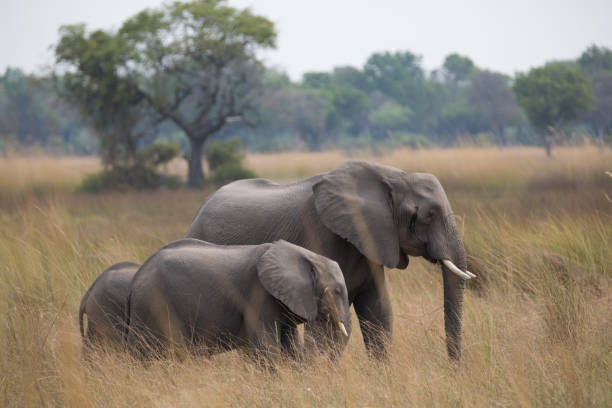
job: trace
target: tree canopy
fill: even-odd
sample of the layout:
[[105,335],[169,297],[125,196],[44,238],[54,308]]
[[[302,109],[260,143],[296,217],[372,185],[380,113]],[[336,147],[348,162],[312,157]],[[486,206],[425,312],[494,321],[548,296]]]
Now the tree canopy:
[[55,49],[56,60],[61,74],[58,86],[61,94],[80,108],[83,118],[97,131],[100,138],[100,152],[103,162],[109,166],[131,164],[136,160],[138,148],[138,140],[152,129],[144,122],[150,119],[143,104],[144,96],[133,82],[122,73],[122,67],[125,62],[126,49],[125,44],[113,34],[98,30],[88,33],[84,24],[62,26],[60,30],[60,40]]
[[117,35],[128,47],[125,69],[153,110],[164,119],[170,120],[183,130],[190,143],[188,183],[195,188],[203,183],[201,160],[203,146],[208,137],[218,131],[231,120],[257,120],[253,103],[259,83],[261,70],[255,54],[258,49],[274,47],[276,36],[273,24],[265,18],[254,14],[248,9],[240,10],[227,6],[224,0],[199,0],[188,3],[175,2],[154,10],[144,10],[123,24]]
[[253,14],[249,9],[239,10],[228,6],[224,0],[197,0],[190,2],[175,2],[156,9],[147,9],[130,18],[115,32],[98,30],[88,33],[83,25],[64,26],[60,31],[61,38],[55,49],[58,66],[63,66],[62,83],[68,97],[79,105],[101,137],[102,157],[108,163],[127,161],[137,156],[138,140],[162,121],[169,120],[183,131],[190,143],[188,184],[199,187],[203,181],[201,159],[203,146],[208,137],[223,128],[228,122],[237,120],[256,121],[257,115],[253,105],[260,84],[261,68],[255,54],[258,49],[274,47],[276,36],[273,25],[269,20]]
[[[542,136],[550,128],[554,130],[564,124],[577,120],[581,114],[591,109],[594,101],[594,97],[589,82],[577,66],[561,62],[551,62],[542,67],[532,69],[527,74],[518,74],[513,88],[517,96],[518,101],[524,110],[530,122]],[[549,156],[551,145],[551,139],[544,140]]]
[[475,72],[471,75],[469,83],[465,89],[466,97],[467,101],[474,113],[480,121],[482,130],[490,129],[495,135],[500,146],[506,145],[505,128],[516,125],[521,121],[521,112],[514,95],[510,87],[510,78],[502,74],[484,70]]
[[579,66],[592,83],[592,87],[596,101],[594,109],[585,115],[585,120],[590,123],[602,144],[604,141],[604,135],[612,133],[612,50],[605,47],[600,47],[593,45],[583,52],[578,61]]

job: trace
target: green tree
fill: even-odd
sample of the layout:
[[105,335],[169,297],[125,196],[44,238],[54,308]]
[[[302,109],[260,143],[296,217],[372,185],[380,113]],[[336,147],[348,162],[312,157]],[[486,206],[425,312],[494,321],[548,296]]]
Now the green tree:
[[373,131],[374,136],[379,139],[384,139],[390,136],[392,132],[407,128],[410,124],[413,114],[410,108],[393,103],[387,102],[378,109],[370,114],[370,121]]
[[473,135],[484,129],[482,121],[461,94],[454,101],[445,105],[441,110],[437,129],[440,142],[448,144],[452,143],[461,136],[466,134]]
[[593,77],[601,72],[612,72],[612,50],[606,47],[600,47],[593,45],[583,52],[579,58],[578,62],[584,73],[589,77]]
[[595,108],[590,112],[585,115],[585,120],[590,124],[602,143],[604,140],[604,134],[612,133],[612,50],[605,47],[600,47],[593,45],[583,52],[577,61],[584,73],[591,79],[593,91],[596,99]]
[[303,76],[302,86],[307,89],[313,89],[318,91],[319,95],[326,97],[331,104],[331,109],[327,110],[326,130],[328,134],[337,133],[348,133],[354,135],[358,133],[363,128],[367,126],[367,118],[369,107],[369,99],[366,93],[352,85],[353,80],[357,80],[360,71],[344,67],[334,69],[333,74],[316,72],[305,73]]
[[201,162],[204,144],[211,135],[220,130],[229,122],[239,120],[255,120],[255,95],[260,83],[261,68],[256,58],[256,50],[274,47],[276,36],[273,23],[263,17],[255,15],[248,9],[238,10],[228,6],[225,0],[197,0],[192,2],[176,2],[168,4],[159,9],[145,10],[125,22],[120,29],[118,35],[128,46],[130,50],[124,66],[130,77],[138,83],[139,90],[152,108],[163,118],[170,120],[183,130],[190,143],[188,184],[193,187],[201,186],[204,179]]
[[421,102],[424,92],[425,75],[421,65],[421,58],[409,52],[402,52],[392,53],[386,52],[384,53],[376,53],[369,57],[364,66],[364,74],[372,90],[377,90],[394,100],[399,104],[410,107],[412,111],[419,112],[418,106]]
[[527,73],[518,73],[513,88],[519,103],[525,112],[531,124],[541,137],[546,148],[547,156],[551,155],[553,139],[551,133],[563,125],[578,119],[582,113],[592,109],[594,98],[589,82],[578,67],[558,62],[551,62],[541,67],[532,69]]
[[465,84],[471,74],[477,70],[472,60],[468,57],[462,56],[454,52],[446,57],[443,64],[441,73],[444,81],[447,85],[453,99],[456,97],[459,87],[463,84]]
[[301,87],[289,87],[280,89],[270,89],[265,92],[260,99],[259,106],[260,121],[256,129],[261,138],[284,137],[290,138],[289,145],[285,145],[286,148],[295,148],[295,142],[300,141],[304,142],[310,150],[319,150],[325,136],[327,136],[326,130],[328,119],[333,113],[333,105],[328,92],[323,90]]
[[138,161],[138,140],[152,128],[145,124],[149,116],[143,104],[144,96],[133,82],[121,73],[126,51],[125,46],[121,39],[111,33],[100,30],[87,33],[84,24],[64,26],[60,28],[60,40],[55,49],[58,85],[59,93],[79,107],[84,119],[88,121],[100,138],[100,153],[103,163],[110,167],[132,165]]
[[0,118],[0,132],[4,134],[5,141],[14,138],[14,142],[23,146],[32,146],[36,144],[43,146],[47,146],[53,133],[57,132],[57,124],[44,102],[43,95],[43,90],[36,78],[28,76],[18,69],[7,68],[4,75],[0,76],[0,85],[3,89],[0,93],[0,102],[3,106]]
[[322,72],[308,72],[303,74],[302,79],[302,84],[307,87],[321,89],[327,89],[331,87],[333,83],[333,78],[330,73]]
[[521,120],[521,112],[514,95],[510,87],[510,78],[502,74],[484,70],[475,72],[470,76],[469,83],[465,89],[466,99],[471,109],[482,121],[484,126],[490,129],[496,137],[500,147],[507,144],[504,128],[515,125]]
[[369,101],[368,96],[364,92],[349,85],[336,85],[331,89],[334,112],[339,118],[342,123],[341,127],[342,131],[346,130],[350,134],[355,135],[359,133],[361,129],[367,126],[367,122],[369,107]]
[[291,124],[293,130],[299,138],[305,142],[310,150],[320,150],[324,139],[327,135],[326,130],[328,117],[333,113],[333,105],[325,95],[318,91],[305,89],[306,90],[297,90],[290,92],[290,97],[289,101],[292,119]]
[[32,147],[57,150],[62,150],[67,153],[75,153],[90,154],[96,147],[95,141],[86,129],[74,108],[59,98],[53,79],[45,76],[26,75],[19,69],[7,68],[4,74],[0,75],[0,137],[3,141],[3,149],[7,154],[8,144],[17,149]]
[[604,135],[612,133],[612,71],[604,71],[596,74],[592,79],[592,88],[596,101],[595,108],[586,114],[585,118],[592,126],[601,143],[604,143]]
[[364,92],[368,92],[369,90],[367,77],[365,75],[362,71],[356,68],[349,66],[342,66],[338,67],[335,67],[333,71],[333,80],[336,85],[345,86],[350,86],[356,89]]
[[286,73],[272,68],[268,68],[264,70],[262,78],[262,84],[264,89],[271,90],[275,90],[284,88],[288,87],[291,83],[290,79]]

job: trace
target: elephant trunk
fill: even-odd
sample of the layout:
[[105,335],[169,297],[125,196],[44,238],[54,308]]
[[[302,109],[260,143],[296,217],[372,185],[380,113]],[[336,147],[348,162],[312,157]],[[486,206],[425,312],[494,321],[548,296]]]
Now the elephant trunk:
[[[347,304],[335,304],[334,302],[330,316],[331,323],[334,327],[335,335],[332,336],[337,344],[342,348],[346,346],[352,329],[350,309]],[[330,296],[330,299],[333,303],[333,297]]]
[[[465,286],[465,279],[458,275],[442,263],[444,294],[444,310],[445,328],[447,343],[447,349],[449,357],[454,360],[460,360],[461,356],[461,342],[462,318],[463,298]],[[447,229],[450,244],[448,248],[451,262],[462,271],[466,271],[466,257],[465,250],[454,222],[450,222]]]
[[465,280],[452,273],[445,267],[443,267],[444,295],[444,310],[445,328],[447,343],[447,349],[449,357],[454,360],[459,360],[461,357],[461,341],[463,296],[465,284]]

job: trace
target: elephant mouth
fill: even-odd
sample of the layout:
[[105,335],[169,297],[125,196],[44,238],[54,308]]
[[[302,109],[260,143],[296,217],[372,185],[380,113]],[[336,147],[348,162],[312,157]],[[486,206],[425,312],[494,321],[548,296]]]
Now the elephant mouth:
[[428,261],[433,264],[440,264],[442,268],[447,270],[453,273],[463,279],[468,280],[476,277],[476,275],[467,270],[464,271],[457,267],[451,260],[444,258],[435,257],[428,253],[427,249],[427,243],[423,243],[423,245],[421,249],[417,251],[410,248],[403,249],[403,253],[405,254],[406,258],[410,255],[413,256],[420,256]]
[[439,260],[433,257],[432,257],[426,253],[422,257],[431,263],[434,264],[438,263]]
[[423,242],[417,247],[412,248],[410,247],[404,249],[403,251],[406,257],[409,255],[414,256],[420,256],[432,263],[435,264],[440,260],[433,256],[428,253],[428,248],[427,243]]

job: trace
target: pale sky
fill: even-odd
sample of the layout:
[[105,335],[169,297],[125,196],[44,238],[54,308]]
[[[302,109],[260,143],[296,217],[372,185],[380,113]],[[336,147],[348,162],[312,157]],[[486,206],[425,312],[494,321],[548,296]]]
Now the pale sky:
[[[307,1],[285,0],[229,0],[230,5],[242,8],[249,6],[257,13],[265,16],[275,23],[278,34],[277,49],[261,55],[267,64],[283,69],[296,81],[307,71],[330,71],[334,66],[351,65],[360,68],[372,52],[389,51],[410,51],[423,57],[423,66],[429,70],[439,67],[445,56],[453,52],[469,56],[480,67],[511,74],[540,65],[549,60],[577,58],[588,45],[595,44],[612,48],[612,0],[516,0],[512,1],[472,0],[455,1],[447,0],[311,0]],[[0,0],[0,74],[8,66],[19,67],[28,72],[40,72],[54,62],[50,46],[58,40],[58,28],[63,24],[85,22],[91,30],[117,28],[126,19],[146,7],[156,7],[162,4],[162,0]]]

